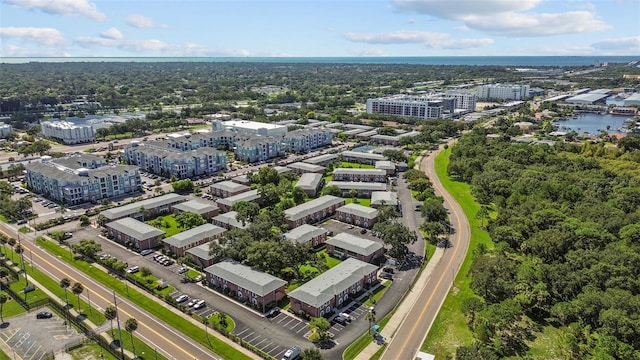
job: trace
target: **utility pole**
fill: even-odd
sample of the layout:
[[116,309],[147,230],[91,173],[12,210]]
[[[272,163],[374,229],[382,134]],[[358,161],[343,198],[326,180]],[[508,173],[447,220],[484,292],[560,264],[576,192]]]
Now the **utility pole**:
[[113,292],[114,302],[114,306],[116,309],[116,318],[118,329],[119,335],[119,339],[121,354],[121,359],[124,360],[125,358],[123,345],[121,329],[119,318],[119,313],[117,307],[117,300],[115,290]]

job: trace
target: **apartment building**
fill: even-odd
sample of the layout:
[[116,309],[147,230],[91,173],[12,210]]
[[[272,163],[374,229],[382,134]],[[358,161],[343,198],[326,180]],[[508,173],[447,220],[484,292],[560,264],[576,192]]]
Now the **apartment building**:
[[369,164],[374,165],[376,161],[387,160],[386,157],[380,154],[376,154],[370,153],[347,150],[341,153],[342,160],[346,162],[352,162],[364,164]]
[[283,140],[286,152],[287,151],[298,153],[305,153],[321,147],[331,145],[333,133],[327,129],[315,128],[310,128],[308,129],[302,129],[289,132],[284,135]]
[[227,231],[226,229],[218,226],[207,223],[199,226],[179,233],[170,237],[166,238],[162,241],[164,248],[179,257],[186,255],[186,251],[197,246],[208,243],[223,236]]
[[332,177],[334,181],[345,181],[368,182],[377,182],[386,183],[387,179],[387,171],[380,169],[374,169],[352,168],[336,168],[333,172]]
[[309,281],[288,294],[290,301],[291,309],[296,313],[302,312],[307,314],[312,317],[321,317],[326,316],[341,307],[345,305],[359,293],[364,290],[369,288],[377,281],[376,274],[378,267],[368,263],[353,258],[349,258],[315,278]]
[[[194,264],[198,265],[203,269],[214,264],[215,263],[220,260],[214,255],[210,254],[210,249],[211,241],[191,248],[186,251],[186,255],[190,257]],[[218,240],[212,240],[212,242],[216,242]]]
[[211,219],[213,224],[224,228],[228,230],[239,229],[245,229],[251,224],[248,222],[244,222],[237,220],[237,211],[229,211],[229,212],[221,214]]
[[50,199],[72,205],[88,202],[95,202],[114,197],[140,192],[141,181],[138,166],[122,165],[107,165],[103,158],[87,154],[58,158],[43,159],[39,162],[32,162],[25,165],[25,181],[29,189]]
[[0,122],[0,137],[4,138],[5,137],[6,137],[13,132],[13,129],[11,125],[3,122]]
[[420,132],[416,131],[411,131],[402,134],[394,135],[383,135],[379,134],[371,136],[369,140],[373,143],[396,146],[400,144],[400,139],[407,137],[407,138],[419,136]]
[[264,161],[284,155],[284,148],[282,145],[281,138],[271,137],[263,136],[265,137],[256,137],[258,136],[236,143],[235,154],[237,160],[252,163],[262,161]]
[[326,186],[335,186],[341,190],[343,196],[351,196],[351,190],[356,190],[357,197],[371,197],[372,192],[377,191],[386,191],[387,187],[386,183],[361,182],[341,181],[331,181],[326,184]]
[[402,117],[410,117],[430,119],[437,119],[442,117],[443,113],[443,104],[441,100],[434,99],[430,97],[411,96],[401,95],[371,99],[367,99],[366,104],[366,112],[370,114],[384,114]]
[[521,100],[529,96],[529,92],[530,86],[528,85],[495,84],[490,84],[488,85],[482,85],[478,86],[477,91],[477,95],[479,99],[487,100],[488,99],[511,100]]
[[105,226],[107,230],[107,237],[127,247],[133,248],[138,251],[154,248],[159,244],[160,239],[165,233],[164,231],[132,218],[122,218],[115,221],[107,223]]
[[46,137],[65,144],[72,144],[89,143],[95,141],[95,134],[93,126],[88,124],[77,124],[67,121],[55,121],[42,121],[41,126],[42,134]]
[[290,241],[295,243],[308,244],[315,248],[319,247],[326,241],[327,235],[327,231],[322,228],[307,224],[302,225],[297,227],[288,232],[283,234],[283,238]]
[[325,174],[327,169],[323,166],[315,165],[303,162],[296,162],[287,165],[287,168],[291,169],[291,171],[297,174],[312,173]]
[[330,163],[334,163],[339,161],[339,155],[337,154],[333,154],[329,153],[331,154],[325,154],[317,156],[303,160],[304,164],[305,163],[321,166],[325,166]]
[[378,211],[373,208],[353,203],[351,203],[336,209],[336,219],[342,222],[365,228],[371,228],[377,222],[378,216]]
[[398,197],[396,192],[386,191],[373,191],[371,197],[371,207],[376,208],[384,205],[387,206],[392,206],[397,208],[399,204]]
[[253,190],[250,190],[230,197],[218,199],[216,202],[219,208],[224,212],[228,212],[234,204],[244,201],[247,202],[258,202],[261,197],[257,188]]
[[210,193],[217,197],[224,198],[240,194],[240,193],[245,192],[250,190],[250,187],[245,185],[234,182],[232,181],[227,180],[215,183],[210,187]]
[[384,161],[377,161],[375,164],[375,169],[379,169],[383,170],[388,174],[386,175],[391,175],[395,174],[396,170],[396,166],[394,162],[386,160],[382,160]]
[[383,255],[385,251],[384,246],[380,243],[353,235],[346,233],[340,233],[326,241],[327,248],[327,253],[336,258],[344,259],[351,258],[355,258],[361,261],[369,263],[373,262],[375,259]]
[[321,197],[285,210],[284,212],[289,226],[292,229],[305,224],[315,223],[325,219],[335,214],[337,208],[342,207],[345,203],[345,199],[330,195],[326,195]]
[[310,197],[316,197],[324,185],[324,181],[323,174],[313,173],[303,173],[300,177],[297,183],[296,182],[296,187],[300,188]]
[[225,260],[210,266],[204,269],[206,276],[207,283],[216,290],[227,293],[242,302],[248,301],[254,307],[264,312],[266,311],[266,307],[279,301],[286,296],[285,291],[286,281],[276,277],[231,260]]
[[183,212],[189,212],[198,214],[202,216],[203,218],[208,220],[218,215],[220,209],[216,205],[209,202],[199,201],[195,200],[191,200],[172,206],[172,211],[177,215]]
[[133,143],[124,149],[123,159],[128,163],[139,166],[142,170],[151,172],[165,177],[190,178],[203,175],[212,175],[226,169],[227,159],[225,152],[216,149],[212,147],[201,147],[191,150],[190,149],[184,150],[172,147],[178,143],[170,141],[149,141],[151,142]]
[[181,203],[187,200],[187,198],[183,196],[173,193],[172,193],[148,199],[109,209],[102,211],[100,215],[108,221],[112,221],[128,217],[144,221],[156,217],[156,216],[169,213],[174,205]]

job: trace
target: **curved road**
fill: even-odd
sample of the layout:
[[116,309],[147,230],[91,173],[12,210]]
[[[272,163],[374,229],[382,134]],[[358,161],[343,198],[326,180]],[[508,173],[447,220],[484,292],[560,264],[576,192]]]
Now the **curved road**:
[[[121,296],[117,295],[118,310],[121,326],[124,326],[125,321],[129,318],[135,318],[139,325],[136,331],[136,336],[169,359],[219,359],[212,352],[145,311]],[[87,291],[83,292],[82,296],[86,302],[88,293],[91,305],[103,311],[108,306],[113,304],[113,291],[56,257],[50,254],[36,245],[33,238],[30,234],[20,234],[22,246],[25,250],[24,254],[25,258],[29,257],[36,268],[46,273],[52,278],[57,281],[65,277],[69,278],[73,282],[81,282]],[[6,224],[2,223],[0,226],[2,231],[13,237],[17,237],[16,230]]]
[[445,250],[443,255],[436,266],[433,272],[424,283],[415,283],[413,291],[421,291],[418,299],[405,317],[402,323],[393,336],[381,358],[385,360],[408,359],[413,359],[424,341],[450,289],[468,250],[470,239],[470,230],[468,221],[461,208],[455,200],[443,187],[435,172],[434,161],[435,156],[442,150],[442,145],[439,150],[431,153],[423,159],[420,165],[421,170],[425,172],[431,180],[436,193],[444,198],[444,204],[450,214],[450,220],[453,233],[450,237],[451,247]]

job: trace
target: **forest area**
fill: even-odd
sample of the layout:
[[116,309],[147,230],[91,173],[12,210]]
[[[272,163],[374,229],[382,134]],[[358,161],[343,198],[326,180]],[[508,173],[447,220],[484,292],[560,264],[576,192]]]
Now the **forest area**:
[[[549,352],[563,359],[640,359],[640,242],[640,163],[628,159],[637,159],[640,149],[632,147],[594,152],[591,143],[583,146],[559,142],[555,146],[514,144],[507,137],[492,139],[486,137],[483,130],[475,130],[465,136],[453,147],[448,168],[449,175],[470,184],[475,197],[482,207],[479,216],[488,217],[486,227],[494,244],[493,248],[482,246],[472,249],[474,258],[469,274],[474,295],[465,299],[461,306],[475,339],[471,345],[459,347],[456,354],[457,359],[496,359],[508,357],[528,357],[529,345],[545,325],[555,327],[560,335]],[[638,140],[632,136],[628,140],[631,144]]]

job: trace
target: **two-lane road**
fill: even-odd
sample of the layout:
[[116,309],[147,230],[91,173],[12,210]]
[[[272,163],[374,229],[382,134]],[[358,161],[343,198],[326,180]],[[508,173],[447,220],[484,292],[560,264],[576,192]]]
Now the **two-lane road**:
[[420,164],[421,168],[430,178],[436,193],[444,198],[444,204],[450,213],[450,220],[454,233],[450,237],[451,247],[447,249],[432,274],[425,283],[415,283],[413,291],[420,291],[419,299],[415,303],[394,335],[382,356],[384,360],[397,360],[414,359],[438,313],[450,289],[468,250],[470,238],[469,223],[460,206],[443,187],[435,172],[434,159],[439,151],[435,151],[424,158]]
[[[121,296],[117,295],[118,308],[120,321],[123,327],[125,321],[129,318],[135,318],[138,322],[139,327],[136,331],[136,336],[165,356],[169,359],[219,359],[212,352],[145,311]],[[25,259],[27,254],[37,269],[46,273],[56,281],[66,277],[72,281],[81,283],[86,289],[82,296],[86,302],[88,295],[91,305],[103,311],[106,307],[113,304],[113,291],[94,280],[88,276],[37,246],[28,234],[21,234],[21,243],[25,251]],[[15,230],[3,222],[0,226],[2,231],[13,237],[17,237]]]

